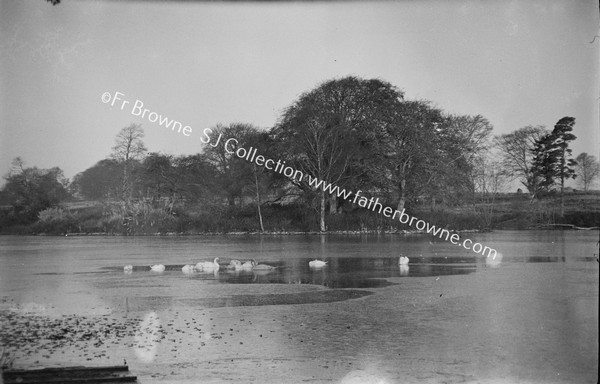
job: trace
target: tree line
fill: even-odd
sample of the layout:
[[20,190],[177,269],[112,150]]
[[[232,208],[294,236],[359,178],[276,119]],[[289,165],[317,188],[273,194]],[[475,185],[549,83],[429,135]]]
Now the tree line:
[[[562,117],[550,132],[543,126],[524,127],[507,134],[494,137],[492,124],[482,115],[457,115],[448,113],[425,100],[407,100],[401,90],[386,81],[351,76],[327,81],[301,95],[283,111],[276,124],[268,130],[243,123],[211,126],[213,135],[236,139],[240,146],[256,148],[264,156],[285,161],[287,165],[328,183],[376,197],[399,210],[428,210],[434,222],[450,210],[467,207],[473,219],[471,226],[492,226],[495,200],[506,184],[518,180],[526,188],[531,204],[553,194],[560,194],[561,201],[560,217],[564,216],[564,190],[566,181],[577,176],[586,191],[598,177],[600,168],[595,157],[582,153],[574,160],[569,145],[574,139],[574,117]],[[140,124],[132,124],[118,132],[111,155],[78,174],[70,181],[65,179],[60,169],[26,168],[20,158],[16,159],[0,193],[3,228],[34,223],[42,230],[48,227],[75,232],[111,232],[134,233],[247,230],[315,230],[381,228],[392,224],[359,209],[348,201],[239,158],[220,145],[206,144],[198,154],[176,156],[148,151],[143,141],[144,131]],[[70,199],[98,202],[90,208],[77,211],[63,208],[60,204]],[[449,227],[453,219],[447,216]]]

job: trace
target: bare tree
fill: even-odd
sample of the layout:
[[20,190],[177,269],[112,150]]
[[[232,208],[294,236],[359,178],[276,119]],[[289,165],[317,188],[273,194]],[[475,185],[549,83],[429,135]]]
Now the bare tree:
[[583,152],[576,157],[577,164],[576,169],[576,173],[579,178],[579,184],[583,186],[585,192],[588,189],[600,175],[600,164],[595,156]]
[[115,138],[115,146],[112,147],[111,157],[121,163],[123,167],[123,173],[122,196],[125,200],[131,198],[131,169],[132,161],[142,159],[147,150],[142,140],[144,136],[144,132],[140,124],[133,124],[126,127],[122,128]]
[[464,157],[468,163],[472,163],[474,159],[487,149],[489,142],[489,137],[493,127],[489,121],[484,117],[480,115],[472,116],[467,115],[461,116],[457,116],[449,116],[451,129],[458,139],[462,149],[458,156]]
[[144,132],[140,124],[132,124],[127,127],[122,128],[115,138],[115,146],[111,147],[113,151],[111,155],[115,160],[127,162],[131,159],[140,160],[145,154],[147,150],[142,140],[144,136]]
[[[345,149],[343,144],[344,136],[341,129],[334,129],[328,130],[321,126],[317,120],[307,122],[307,128],[304,134],[304,140],[307,155],[304,165],[303,170],[316,176],[321,180],[325,180],[329,181],[333,184],[337,184],[343,178],[348,167],[351,156]],[[322,187],[319,191],[320,203],[320,210],[319,223],[321,231],[326,231],[325,218],[326,194]]]
[[468,181],[467,187],[471,188],[474,197],[475,187],[473,174],[482,161],[486,159],[487,154],[490,144],[490,136],[494,126],[484,117],[480,115],[471,116],[467,115],[461,116],[449,115],[449,128],[447,132],[441,136],[445,145],[440,146],[446,154],[446,159],[443,163],[438,165],[442,171],[441,174],[449,173],[453,176],[445,183],[454,190],[461,191],[462,180]]
[[501,161],[499,161],[497,156],[490,151],[486,153],[482,153],[474,159],[474,168],[473,175],[474,189],[479,198],[479,211],[482,216],[486,227],[491,227],[494,212],[495,202],[498,193],[502,192],[503,187],[506,183],[507,177]]
[[502,156],[502,164],[510,179],[513,180],[518,179],[527,189],[531,196],[534,196],[537,191],[540,177],[532,172],[533,151],[536,142],[549,133],[543,125],[533,126],[530,125],[519,129],[507,134],[495,137],[495,142]]
[[421,170],[415,175],[421,190],[418,195],[430,195],[433,210],[440,201],[443,207],[448,204],[463,204],[465,196],[474,196],[473,172],[476,159],[489,147],[489,136],[493,128],[490,122],[481,115],[471,116],[467,115],[461,116],[444,114],[444,118],[441,124],[435,123],[433,130],[433,135],[429,135],[423,149]]

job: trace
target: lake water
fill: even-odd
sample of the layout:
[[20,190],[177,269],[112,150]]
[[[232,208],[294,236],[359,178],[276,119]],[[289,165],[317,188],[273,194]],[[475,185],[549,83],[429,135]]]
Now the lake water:
[[[71,365],[116,365],[126,362],[143,383],[160,382],[347,383],[517,383],[596,383],[598,366],[598,295],[599,285],[597,231],[499,231],[487,233],[466,233],[462,235],[495,249],[502,254],[494,261],[433,237],[422,235],[343,235],[136,237],[0,237],[0,343],[8,351],[14,368]],[[276,267],[270,271],[232,271],[225,268],[231,259],[250,260]],[[219,272],[182,274],[181,266],[219,257]],[[308,262],[316,258],[329,262],[325,268],[309,268]],[[161,273],[151,272],[149,266],[161,262],[167,269]],[[408,266],[397,265],[400,253],[411,258]],[[133,265],[133,272],[124,274],[123,265]]]

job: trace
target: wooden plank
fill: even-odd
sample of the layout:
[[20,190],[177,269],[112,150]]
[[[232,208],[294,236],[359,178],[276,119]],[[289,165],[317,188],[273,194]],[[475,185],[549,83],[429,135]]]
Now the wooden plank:
[[128,366],[122,365],[120,366],[98,367],[60,367],[25,370],[12,370],[4,371],[2,375],[5,384],[11,384],[15,383],[24,384],[53,383],[77,383],[81,384],[106,383],[114,383],[137,382],[137,377],[133,375],[129,372]]
[[82,366],[60,367],[52,367],[36,369],[12,369],[5,372],[16,373],[23,373],[46,372],[50,373],[55,372],[66,372],[89,371],[99,371],[97,372],[106,371],[128,371],[129,369],[127,365],[119,365],[115,366],[108,366],[88,367]]
[[5,379],[4,384],[14,384],[12,383],[24,384],[57,383],[83,384],[110,383],[116,384],[119,383],[133,383],[137,382],[137,376],[116,377],[108,378],[110,377],[100,378],[70,378],[42,377],[32,378],[17,376],[11,379]]

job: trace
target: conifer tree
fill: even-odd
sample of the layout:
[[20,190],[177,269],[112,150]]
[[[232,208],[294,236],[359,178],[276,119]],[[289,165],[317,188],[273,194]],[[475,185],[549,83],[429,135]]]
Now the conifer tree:
[[569,143],[577,138],[572,132],[575,122],[575,118],[571,117],[563,117],[555,125],[553,131],[549,134],[544,136],[537,141],[534,150],[534,157],[532,171],[538,176],[542,178],[540,186],[548,191],[556,184],[560,184],[561,208],[560,215],[564,217],[564,185],[566,180],[577,177],[574,167],[577,163],[574,159],[570,158],[573,151],[569,148]]

